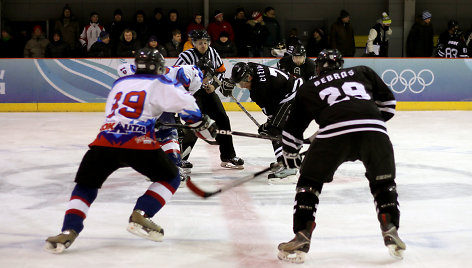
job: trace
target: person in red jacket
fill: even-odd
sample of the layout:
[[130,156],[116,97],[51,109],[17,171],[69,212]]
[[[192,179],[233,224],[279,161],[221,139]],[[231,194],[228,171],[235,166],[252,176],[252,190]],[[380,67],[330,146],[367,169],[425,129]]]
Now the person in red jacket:
[[229,22],[224,20],[224,16],[222,11],[218,10],[215,10],[214,17],[214,21],[208,24],[207,31],[211,38],[211,42],[216,42],[219,38],[221,32],[226,31],[229,35],[229,39],[234,42],[234,32],[230,23]]

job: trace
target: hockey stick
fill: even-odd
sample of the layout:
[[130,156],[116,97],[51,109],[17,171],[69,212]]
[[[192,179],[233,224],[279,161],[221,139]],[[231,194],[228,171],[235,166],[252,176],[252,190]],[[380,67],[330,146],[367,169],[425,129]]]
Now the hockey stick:
[[[260,125],[257,121],[246,109],[231,93],[231,98],[235,101],[242,111],[255,123],[257,127],[260,127]],[[219,80],[219,78],[215,76],[213,76],[213,79],[221,88],[222,84],[221,80]]]
[[[226,191],[242,184],[255,178],[271,169],[271,167],[267,167],[262,170],[250,175],[243,177],[223,186],[218,189],[214,191],[207,191],[203,190],[194,184],[190,177],[186,180],[186,184],[189,189],[198,196],[202,197],[203,198],[207,198]],[[301,155],[305,155],[306,151],[300,154]]]
[[[243,132],[236,131],[226,130],[217,129],[216,132],[221,135],[232,135],[248,137],[254,138],[265,139],[276,141],[281,140],[279,139],[281,138],[272,136],[256,134]],[[164,126],[178,128],[191,129],[195,129],[198,127],[193,127],[188,125],[184,125],[176,123],[160,123],[161,126]]]

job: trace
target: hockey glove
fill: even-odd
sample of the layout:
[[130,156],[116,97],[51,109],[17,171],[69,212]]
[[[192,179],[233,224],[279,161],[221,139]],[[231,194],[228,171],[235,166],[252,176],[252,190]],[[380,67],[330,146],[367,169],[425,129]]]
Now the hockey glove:
[[194,130],[196,136],[202,139],[206,140],[210,140],[215,138],[217,134],[217,127],[215,121],[211,119],[208,115],[203,115],[202,120],[193,124],[189,125],[192,127],[196,127],[192,130]]
[[258,132],[260,135],[264,135],[276,137],[279,136],[281,131],[276,127],[271,124],[269,121],[259,126]]
[[283,163],[286,168],[300,168],[302,161],[301,156],[297,153],[289,153],[285,151],[283,151]]
[[235,84],[231,79],[225,78],[224,78],[221,85],[220,90],[222,94],[226,97],[228,97],[232,95],[232,92],[235,86]]

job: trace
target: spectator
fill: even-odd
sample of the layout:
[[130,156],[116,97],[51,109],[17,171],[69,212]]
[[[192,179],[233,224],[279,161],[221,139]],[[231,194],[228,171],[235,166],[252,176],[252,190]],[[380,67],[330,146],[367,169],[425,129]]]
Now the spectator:
[[460,27],[458,22],[457,21],[452,19],[453,20],[448,21],[447,28],[447,30],[446,30],[440,34],[437,43],[437,45],[442,44],[447,44],[451,37],[456,34],[457,31],[459,31]]
[[62,40],[67,43],[68,43],[71,51],[71,56],[81,56],[81,46],[79,42],[80,30],[79,23],[73,14],[68,4],[66,4],[63,9],[62,15],[59,19],[55,21],[54,32],[60,32],[62,35]]
[[340,15],[335,23],[331,27],[329,39],[330,47],[333,49],[338,49],[344,57],[353,57],[355,53],[354,31],[350,23],[351,19],[350,14],[345,10],[341,10]]
[[192,38],[192,34],[195,32],[193,31],[189,32],[188,31],[187,37],[187,41],[184,43],[183,47],[183,51],[185,51],[194,47],[193,45]]
[[176,29],[172,32],[172,40],[170,41],[165,44],[165,48],[167,52],[167,56],[170,57],[178,57],[181,51],[182,52],[183,51],[183,47],[182,38],[180,30]]
[[264,41],[269,33],[264,23],[262,14],[258,11],[254,11],[252,14],[252,19],[247,21],[247,25],[249,26],[248,39],[248,57],[263,57],[263,47]]
[[99,15],[97,12],[93,11],[90,15],[90,23],[84,27],[79,40],[83,48],[88,52],[93,43],[97,41],[98,38],[101,31],[105,31],[105,30],[104,26],[100,25],[99,20]]
[[378,20],[376,24],[370,29],[366,46],[366,55],[371,56],[388,57],[388,42],[389,38],[392,34],[392,30],[390,26],[391,24],[391,20],[387,13],[383,11],[382,18]]
[[45,51],[48,44],[50,43],[48,39],[46,39],[44,34],[40,25],[36,25],[33,29],[32,38],[28,40],[24,48],[24,57],[27,58],[44,58],[45,56]]
[[236,9],[236,14],[232,21],[230,22],[232,26],[234,33],[234,41],[236,45],[238,53],[237,56],[240,57],[247,57],[248,55],[248,50],[247,46],[248,42],[248,31],[249,31],[247,23],[248,19],[246,17],[245,9],[240,7]]
[[17,48],[16,40],[12,37],[11,33],[10,28],[6,27],[4,27],[1,32],[0,45],[0,58],[10,58],[19,57],[16,52]]
[[117,47],[117,46],[120,41],[121,34],[123,33],[124,29],[126,29],[126,24],[123,19],[123,13],[121,9],[116,9],[113,13],[113,20],[109,27],[106,28],[109,30],[110,40],[110,44],[114,57]]
[[211,42],[216,42],[219,38],[221,32],[225,31],[229,34],[229,38],[232,42],[234,39],[234,33],[232,27],[230,23],[224,20],[224,16],[223,12],[219,10],[215,10],[214,15],[214,21],[208,24],[207,31],[211,38]]
[[328,43],[327,39],[325,35],[325,31],[320,28],[318,28],[314,30],[312,35],[311,36],[308,41],[306,51],[307,49],[307,56],[310,57],[317,57],[319,53],[323,50],[328,48]]
[[415,22],[410,31],[407,38],[407,57],[431,57],[433,53],[434,44],[433,43],[433,37],[434,33],[432,24],[431,23],[432,16],[431,12],[427,11],[423,11],[421,17],[417,17]]
[[157,40],[157,37],[154,35],[150,36],[149,38],[146,46],[150,49],[156,49],[165,57],[167,57],[167,52],[164,46],[160,45]]
[[160,8],[155,8],[153,12],[153,16],[150,23],[150,31],[151,35],[153,35],[157,37],[157,42],[161,44],[164,44],[167,40],[167,35],[166,37],[167,32],[165,28],[165,22],[162,9]]
[[276,46],[282,41],[281,34],[281,30],[279,23],[276,18],[276,12],[274,8],[269,6],[264,9],[263,18],[266,27],[268,31],[268,34],[265,39],[264,44],[264,52],[263,56],[266,57],[270,57],[272,56],[271,52],[272,48]]
[[45,53],[45,57],[50,58],[62,58],[69,57],[71,56],[71,52],[69,44],[63,40],[61,32],[58,31],[53,34],[52,42],[51,42],[47,45]]
[[202,20],[202,16],[201,13],[197,12],[198,13],[195,13],[193,17],[193,21],[187,26],[186,33],[189,33],[194,30],[205,29],[205,25],[204,27]]
[[90,57],[94,57],[107,58],[112,57],[112,50],[110,34],[106,31],[102,31],[99,36],[98,40],[93,44],[88,53],[89,58]]
[[465,40],[467,47],[469,55],[469,57],[472,57],[472,27],[465,35]]
[[136,32],[136,38],[138,42],[141,46],[144,46],[147,42],[148,39],[151,34],[150,33],[150,28],[146,21],[145,11],[141,10],[137,10],[135,14],[133,23],[130,28]]
[[294,48],[302,44],[300,39],[298,37],[298,30],[295,28],[291,28],[288,34],[287,42],[286,40],[285,45],[287,49],[286,55],[283,56],[290,55],[291,55]]
[[237,49],[235,44],[229,39],[229,35],[226,31],[222,31],[224,32],[221,32],[219,38],[216,42],[210,44],[217,51],[221,58],[236,57],[237,55]]
[[120,38],[120,42],[118,43],[116,55],[119,57],[134,57],[137,50],[138,51],[140,47],[140,45],[136,38],[136,32],[130,29],[125,29],[122,34]]
[[181,24],[178,11],[175,9],[171,9],[168,13],[168,20],[165,28],[167,32],[166,35],[166,43],[172,40],[174,36],[174,30],[179,30],[180,34],[184,41],[185,39],[186,41],[187,36],[183,36],[181,35],[186,34],[185,29],[185,27]]

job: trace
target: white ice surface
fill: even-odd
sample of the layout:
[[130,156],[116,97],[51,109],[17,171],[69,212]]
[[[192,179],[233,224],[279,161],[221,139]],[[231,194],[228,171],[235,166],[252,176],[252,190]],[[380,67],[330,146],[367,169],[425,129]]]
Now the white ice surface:
[[[74,185],[73,178],[88,144],[93,140],[103,119],[103,113],[0,113],[0,268],[85,267],[204,267],[208,268],[235,267],[441,267],[471,267],[472,231],[472,111],[405,112],[401,110],[387,125],[396,154],[397,178],[401,216],[400,235],[407,245],[403,260],[397,261],[390,257],[381,237],[374,206],[361,162],[344,163],[336,174],[333,182],[324,186],[317,215],[317,225],[305,264],[298,265],[283,263],[277,259],[277,244],[291,239],[292,207],[295,185],[269,185],[265,175],[232,190],[205,200],[194,195],[186,188],[180,188],[172,199],[153,219],[165,229],[164,242],[158,243],[135,237],[126,231],[128,218],[137,198],[144,193],[150,183],[131,169],[123,169],[113,174],[107,181],[89,211],[84,230],[72,246],[61,255],[53,255],[43,250],[45,237],[59,233],[68,199]],[[204,189],[215,189],[238,178],[261,170],[274,160],[272,148],[268,141],[236,136],[234,142],[237,154],[247,162],[243,171],[220,169],[218,148],[199,141],[190,158],[195,167],[192,172],[193,181]],[[257,128],[243,112],[230,112],[233,130],[256,133]],[[265,122],[263,113],[251,112],[259,122]],[[307,132],[307,136],[316,130],[314,123]]]

